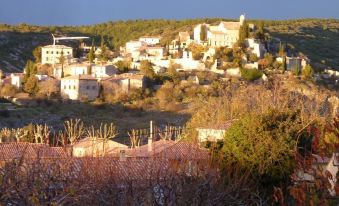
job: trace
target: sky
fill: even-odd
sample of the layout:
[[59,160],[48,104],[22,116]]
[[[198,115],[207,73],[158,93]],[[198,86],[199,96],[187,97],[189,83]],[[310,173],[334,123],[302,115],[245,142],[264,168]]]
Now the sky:
[[238,18],[241,14],[245,14],[247,18],[254,19],[284,19],[307,18],[334,18],[339,19],[339,0],[238,0],[0,0],[0,23],[13,24],[25,23],[39,25],[86,25],[110,21],[134,19],[174,19],[197,18],[213,17],[228,18]]

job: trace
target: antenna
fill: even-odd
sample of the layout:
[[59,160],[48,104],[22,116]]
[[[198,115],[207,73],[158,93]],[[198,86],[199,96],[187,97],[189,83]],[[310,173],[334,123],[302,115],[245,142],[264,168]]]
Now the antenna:
[[[51,32],[51,34],[53,38],[53,50],[55,50],[56,42],[59,42],[59,40],[77,40],[84,39],[88,39],[89,37],[82,36],[76,37],[65,37],[67,36],[59,37],[55,37]],[[55,55],[53,55],[53,67],[54,69],[55,61]]]

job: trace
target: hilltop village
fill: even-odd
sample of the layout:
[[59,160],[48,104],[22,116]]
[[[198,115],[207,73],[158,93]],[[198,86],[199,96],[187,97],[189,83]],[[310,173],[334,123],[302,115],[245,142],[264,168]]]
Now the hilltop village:
[[[52,34],[53,44],[42,45],[33,51],[35,60],[29,60],[21,73],[1,73],[0,78],[0,123],[0,174],[1,188],[0,200],[10,205],[67,204],[76,202],[81,205],[184,205],[188,202],[194,205],[211,205],[216,202],[234,205],[268,205],[269,201],[282,205],[292,202],[301,205],[299,200],[311,192],[318,198],[309,198],[321,205],[322,201],[338,200],[338,127],[339,101],[337,94],[339,72],[331,69],[318,70],[307,56],[297,51],[277,38],[267,37],[264,24],[248,24],[244,14],[236,21],[222,21],[215,24],[202,23],[194,26],[192,30],[179,32],[175,38],[163,45],[162,36],[142,36],[128,42],[117,51],[107,47],[104,36],[98,45],[89,37]],[[153,121],[156,117],[166,119],[165,123]],[[147,120],[142,118],[148,111],[151,115]],[[19,187],[9,187],[15,181]],[[279,189],[288,186],[288,192]]]
[[[7,85],[3,92],[5,96],[13,96],[15,91],[31,95],[39,93],[46,96],[57,95],[64,99],[77,100],[94,100],[112,90],[112,93],[128,92],[132,89],[158,89],[166,80],[166,73],[176,77],[174,81],[180,81],[181,83],[190,82],[207,87],[211,84],[212,80],[203,77],[212,76],[223,81],[228,81],[232,78],[238,78],[251,81],[258,80],[267,81],[269,73],[273,71],[300,76],[310,79],[333,79],[332,87],[338,85],[338,72],[331,70],[325,70],[323,74],[315,74],[314,69],[310,66],[311,60],[304,55],[296,53],[288,49],[286,45],[277,39],[266,40],[263,25],[246,24],[245,16],[241,14],[239,22],[221,22],[217,25],[201,24],[195,26],[193,32],[179,32],[177,38],[165,46],[160,46],[161,36],[144,36],[126,43],[125,47],[121,47],[119,53],[110,51],[105,45],[103,38],[100,46],[88,46],[81,42],[82,57],[74,58],[74,48],[60,44],[47,45],[38,48],[36,52],[36,63],[28,62],[22,73],[2,73],[1,84]],[[22,94],[18,96],[24,97],[26,95]]]

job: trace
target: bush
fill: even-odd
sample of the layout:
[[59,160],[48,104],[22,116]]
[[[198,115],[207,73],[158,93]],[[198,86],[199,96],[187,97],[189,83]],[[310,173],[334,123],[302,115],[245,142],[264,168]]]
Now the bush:
[[118,69],[120,73],[124,73],[129,71],[127,70],[129,70],[131,66],[131,62],[129,61],[118,61],[115,65]]
[[226,162],[232,162],[245,169],[251,170],[255,176],[268,178],[271,182],[277,182],[289,177],[290,173],[292,172],[294,148],[295,147],[296,133],[302,126],[294,112],[282,112],[275,110],[271,110],[261,115],[257,114],[252,114],[246,115],[237,121],[233,123],[231,127],[226,131],[224,145],[222,149],[224,156]]
[[252,81],[256,80],[262,77],[263,73],[260,71],[256,69],[248,69],[242,68],[241,70],[241,74],[242,78],[246,79],[244,80]]
[[17,89],[13,86],[9,84],[5,84],[7,85],[3,85],[0,91],[0,95],[3,96],[8,96],[12,97],[15,96],[16,92],[17,94]]

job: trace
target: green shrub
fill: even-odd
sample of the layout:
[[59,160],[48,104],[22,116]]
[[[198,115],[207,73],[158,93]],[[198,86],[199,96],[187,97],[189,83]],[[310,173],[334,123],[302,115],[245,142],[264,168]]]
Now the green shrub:
[[248,69],[242,68],[241,70],[241,74],[242,78],[243,78],[249,81],[253,81],[258,79],[262,77],[263,73],[260,71],[256,69]]

